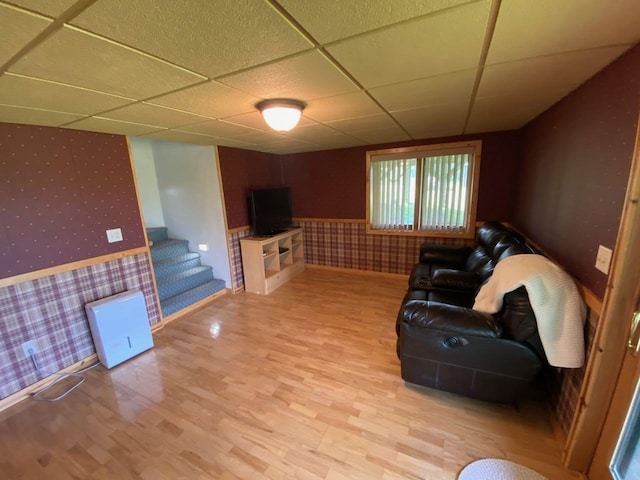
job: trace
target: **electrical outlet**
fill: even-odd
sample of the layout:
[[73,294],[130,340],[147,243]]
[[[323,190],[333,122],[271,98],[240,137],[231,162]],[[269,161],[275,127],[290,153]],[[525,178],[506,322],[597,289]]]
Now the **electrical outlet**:
[[26,357],[28,358],[32,355],[29,352],[31,349],[33,354],[37,354],[38,352],[38,348],[35,341],[33,340],[29,340],[29,341],[22,343],[22,348]]
[[112,243],[122,241],[123,239],[122,232],[120,228],[118,228],[114,229],[106,230],[107,237],[108,241],[108,243]]
[[598,252],[597,256],[595,266],[598,270],[608,275],[611,260],[612,256],[612,250],[601,245],[598,247]]

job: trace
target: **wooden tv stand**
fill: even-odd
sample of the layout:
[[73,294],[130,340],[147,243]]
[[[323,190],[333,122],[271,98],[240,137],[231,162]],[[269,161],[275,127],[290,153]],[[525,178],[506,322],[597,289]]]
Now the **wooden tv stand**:
[[303,235],[302,228],[293,228],[281,233],[271,236],[249,237],[240,239],[243,267],[245,290],[251,293],[267,295],[288,281],[293,277],[303,271],[305,267],[303,245]]

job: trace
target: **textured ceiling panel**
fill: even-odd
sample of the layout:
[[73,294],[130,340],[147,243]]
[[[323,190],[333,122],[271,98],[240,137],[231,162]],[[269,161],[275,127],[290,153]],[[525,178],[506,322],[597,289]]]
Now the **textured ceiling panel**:
[[297,99],[305,101],[357,91],[357,87],[321,54],[316,51],[310,51],[287,59],[220,79],[221,82],[253,95],[264,98],[284,97]]
[[424,18],[350,39],[326,48],[361,84],[368,88],[413,80],[477,67],[479,60],[487,22],[490,2],[482,1],[434,14]]
[[325,122],[325,124],[341,132],[348,134],[352,134],[352,132],[357,132],[368,129],[390,128],[396,126],[396,124],[390,116],[384,113],[371,115],[347,119],[329,122]]
[[208,145],[214,145],[216,142],[214,137],[194,133],[168,129],[144,135],[144,137],[174,142]]
[[33,11],[41,13],[49,16],[56,17],[60,15],[70,7],[75,4],[77,0],[8,0],[7,3],[17,5]]
[[[5,75],[0,74],[0,100],[2,121],[48,125],[132,135],[152,133],[167,140],[205,142],[276,153],[287,153],[399,141],[459,133],[477,73],[483,73],[465,133],[520,128],[640,40],[640,0],[502,0],[486,66],[479,64],[493,0],[325,0],[44,0],[0,0],[0,73],[5,62]],[[271,131],[254,107],[259,100],[276,97],[296,98],[308,103],[298,127],[284,136]],[[50,20],[64,14],[67,24]]]
[[640,0],[615,0],[611,1],[595,0],[509,0],[502,2],[495,31],[487,59],[487,64],[510,61],[521,58],[620,44],[634,44],[640,41]]
[[125,121],[135,123],[141,123],[145,122],[162,127],[172,128],[204,122],[210,120],[209,118],[158,106],[142,103],[128,106],[106,113],[101,117],[112,119]]
[[476,68],[459,72],[387,86],[371,89],[370,93],[384,107],[388,110],[399,110],[431,105],[456,102],[470,99],[476,75]]
[[413,138],[425,138],[458,135],[462,134],[469,103],[464,101],[455,103],[438,105],[413,109],[391,112],[392,115]]
[[251,0],[217,1],[187,0],[160,1],[154,0],[137,0],[133,1],[99,1],[71,23],[120,42],[133,46],[153,55],[213,78],[222,74],[265,62],[309,48],[313,46],[273,9],[266,2]]
[[310,101],[304,111],[304,115],[316,121],[321,122],[332,120],[337,120],[375,114],[382,113],[382,109],[367,95],[361,92],[347,94]]
[[0,105],[0,122],[17,123],[48,126],[59,126],[83,117],[82,116],[68,113],[33,109],[8,105]]
[[495,97],[486,97],[476,99],[475,105],[469,120],[465,133],[473,133],[514,129],[520,128],[559,100],[568,93],[571,87],[557,90],[530,90],[527,95],[507,95]]
[[[623,53],[624,49],[620,47],[603,48],[553,55],[494,65],[485,67],[478,91],[478,97],[492,97],[504,95],[515,95],[523,93],[523,85],[526,85],[526,91],[558,91],[560,86],[565,86],[567,92],[576,87]],[[533,101],[537,98],[526,93],[524,97]]]
[[180,130],[218,137],[235,137],[255,132],[257,130],[235,124],[218,120],[211,121],[180,128]]
[[152,99],[148,103],[170,107],[214,118],[219,118],[255,111],[255,104],[261,99],[257,97],[245,94],[229,87],[215,82],[207,82],[207,83],[199,85],[174,93]]
[[0,79],[0,103],[65,112],[87,115],[91,115],[122,106],[133,102],[133,100],[125,98],[61,84],[12,74],[5,74]]
[[158,126],[139,124],[114,120],[98,117],[89,117],[69,125],[68,128],[72,128],[97,132],[137,136],[142,135],[156,131],[162,130],[162,128]]
[[358,131],[354,131],[352,135],[357,138],[363,141],[364,144],[372,145],[393,142],[406,141],[411,139],[400,127],[396,126],[381,128],[374,128]]
[[2,39],[0,42],[0,66],[4,64],[8,61],[31,41],[34,37],[45,29],[52,21],[41,17],[6,5],[0,4],[0,32],[2,32]]
[[203,77],[194,74],[92,35],[86,34],[66,26],[11,67],[10,71],[54,81],[138,99],[142,99],[202,81]]
[[[369,0],[365,2],[337,0],[278,0],[279,4],[283,6],[316,40],[323,44],[410,19],[476,0],[434,0],[426,1],[404,0]],[[331,21],[326,20],[331,17]]]

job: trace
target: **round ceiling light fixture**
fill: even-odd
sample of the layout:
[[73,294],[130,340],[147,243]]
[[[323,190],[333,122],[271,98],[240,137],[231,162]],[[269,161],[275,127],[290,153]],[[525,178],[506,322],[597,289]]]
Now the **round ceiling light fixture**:
[[256,104],[256,108],[260,111],[267,124],[273,129],[279,132],[285,132],[291,130],[297,125],[303,110],[306,106],[304,102],[292,99],[267,99]]

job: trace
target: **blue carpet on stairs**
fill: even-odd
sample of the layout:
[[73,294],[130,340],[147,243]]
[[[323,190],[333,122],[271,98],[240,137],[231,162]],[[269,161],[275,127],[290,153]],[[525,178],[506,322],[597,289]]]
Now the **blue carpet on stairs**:
[[152,244],[150,248],[163,317],[165,317],[220,291],[225,288],[225,281],[214,278],[212,268],[201,264],[200,253],[189,252],[188,241],[168,238],[167,227],[147,228],[147,235]]

